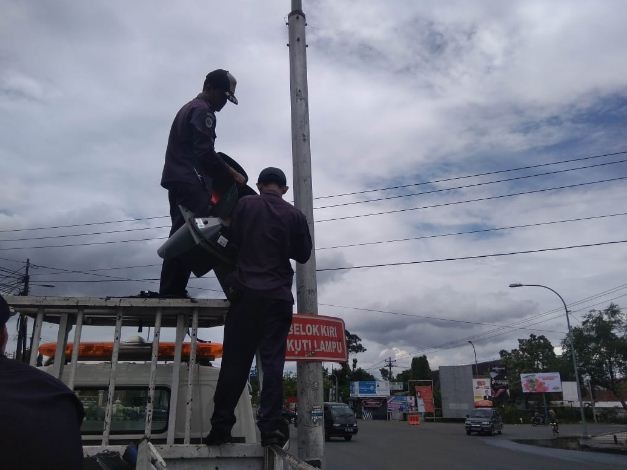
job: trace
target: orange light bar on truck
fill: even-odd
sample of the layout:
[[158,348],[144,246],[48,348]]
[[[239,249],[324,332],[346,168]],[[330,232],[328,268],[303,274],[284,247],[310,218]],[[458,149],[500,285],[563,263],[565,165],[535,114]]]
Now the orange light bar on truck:
[[[113,342],[81,342],[79,346],[79,352],[78,359],[85,361],[99,361],[111,359],[113,350]],[[119,360],[149,360],[152,352],[152,343],[124,343],[120,343],[119,356]],[[200,360],[204,359],[211,360],[222,356],[223,347],[221,343],[197,343],[196,357]],[[175,346],[175,342],[160,342],[158,357],[161,360],[171,360],[174,358]],[[39,346],[39,353],[45,356],[54,357],[56,352],[56,343],[46,343]],[[189,359],[191,348],[191,343],[183,343],[182,348],[182,359]],[[66,359],[71,356],[73,349],[73,343],[68,343],[65,349]]]

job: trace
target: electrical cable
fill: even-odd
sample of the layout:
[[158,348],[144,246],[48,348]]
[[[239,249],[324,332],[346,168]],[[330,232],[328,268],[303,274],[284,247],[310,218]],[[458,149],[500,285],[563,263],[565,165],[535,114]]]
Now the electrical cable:
[[[627,154],[627,151],[615,152],[582,157],[553,162],[546,163],[493,171],[455,177],[452,177],[401,185],[392,186],[367,190],[351,192],[316,197],[313,199],[322,199],[368,193],[372,192],[404,188],[414,186],[438,183],[457,180],[491,175],[523,170],[543,167],[588,160]],[[51,229],[68,228],[88,226],[132,222],[160,219],[169,217],[169,215],[132,218],[76,224],[35,227],[16,229],[8,229],[0,230],[0,233],[18,232]]]
[[546,192],[573,188],[617,181],[627,179],[627,176],[623,176],[614,178],[594,181],[541,189],[491,196],[466,200],[449,202],[416,207],[384,211],[379,212],[355,215],[337,217],[326,219],[315,220],[314,222],[319,223],[357,218],[374,216],[418,210],[450,206],[469,203],[500,199],[517,196],[542,193]]
[[[495,332],[501,331],[504,328],[510,328],[521,325],[526,324],[530,326],[555,319],[564,314],[562,306],[514,322],[502,325],[489,331],[465,337],[445,343],[445,345],[454,344],[465,344],[469,340],[485,339],[486,335],[491,335]],[[569,308],[604,296],[626,288],[627,284],[622,284],[612,288],[583,298],[568,304]],[[627,295],[626,293],[611,299],[603,300],[574,311],[582,311],[594,306],[618,299]],[[539,318],[556,313],[557,311],[558,315],[538,322],[533,322]],[[368,311],[373,310],[355,307],[337,306],[337,307]],[[369,365],[370,368],[384,361],[385,360]],[[427,349],[423,349],[416,353],[414,355]],[[510,333],[512,331],[508,331],[502,334]],[[389,313],[384,311],[379,311],[382,313]],[[330,304],[320,304],[323,305],[332,305]]]
[[83,236],[104,235],[112,234],[117,233],[122,233],[140,231],[162,229],[169,229],[172,227],[169,225],[165,226],[145,227],[140,228],[116,230],[97,232],[74,234],[55,235],[40,237],[30,237],[14,239],[0,239],[0,243],[8,242],[27,241],[32,240],[55,239],[60,238],[79,237]]
[[627,242],[627,240],[612,241],[557,247],[518,251],[486,254],[460,257],[443,258],[437,259],[421,260],[401,262],[376,264],[327,268],[322,268],[315,270],[319,272],[345,270],[373,268],[396,266],[420,264],[463,260],[478,259],[493,257],[497,257],[555,251],[582,248],[610,245],[623,243]]
[[473,234],[523,228],[527,228],[548,225],[600,219],[627,215],[627,211],[622,213],[618,213],[602,215],[559,220],[517,225],[484,229],[480,229],[468,231],[454,232],[405,238],[401,239],[395,239],[379,241],[350,244],[316,248],[316,250],[323,250],[363,246],[379,244],[393,243],[417,240],[445,237]]
[[[339,217],[317,220],[317,223],[381,215],[433,208],[463,204],[467,203],[484,201],[531,194],[541,193],[549,191],[566,189],[590,185],[610,182],[627,179],[627,176],[608,179],[574,184],[550,188],[546,188],[522,192],[458,201],[430,205],[411,208],[398,209],[394,210],[373,213]],[[0,248],[0,251],[8,251],[32,249],[57,248],[61,248],[81,246],[90,246],[145,241],[151,241],[167,239],[169,237],[160,237],[156,238],[151,238],[124,240],[82,243],[59,245],[49,245],[25,247],[16,247]]]
[[612,156],[627,154],[627,151],[616,152],[583,157],[541,164],[532,165],[508,169],[491,171],[456,177],[452,177],[421,182],[367,190],[341,193],[324,196],[319,196],[313,199],[321,199],[346,196],[354,195],[387,190],[400,189],[414,186],[432,184],[470,178],[486,176],[503,173],[523,170],[543,167],[561,164],[594,159]]
[[447,188],[443,188],[415,193],[389,196],[366,200],[348,202],[324,206],[314,207],[314,210],[325,209],[353,205],[369,203],[395,199],[431,194],[449,191],[472,188],[493,184],[514,181],[531,178],[562,173],[579,170],[604,166],[627,162],[627,159],[614,162],[609,162],[586,166],[549,172],[527,175],[516,177],[493,181],[483,182]]

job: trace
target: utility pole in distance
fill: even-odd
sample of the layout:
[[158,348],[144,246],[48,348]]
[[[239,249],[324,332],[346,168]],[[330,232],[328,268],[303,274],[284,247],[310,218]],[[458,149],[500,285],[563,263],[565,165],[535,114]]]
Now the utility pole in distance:
[[[311,167],[306,50],[306,38],[305,34],[306,20],[301,0],[291,0],[291,11],[288,16],[291,114],[294,206],[304,213],[307,219],[312,240],[314,240],[313,203]],[[324,458],[322,363],[317,361],[298,361],[297,366],[298,415],[298,456],[314,467],[322,468]],[[315,246],[309,260],[305,265],[297,264],[296,271],[297,312],[305,314],[318,315]]]
[[[17,325],[18,332],[17,337],[17,343],[15,356],[16,360],[23,362],[26,360],[26,350],[27,346],[26,342],[27,330],[27,323],[28,323],[26,315],[20,314]],[[19,294],[21,296],[29,296],[30,278],[29,272],[30,264],[30,260],[27,258],[25,269],[25,273],[22,279],[23,281],[23,287]]]
[[392,364],[396,364],[396,360],[394,360],[390,357],[385,361],[386,363],[385,365],[388,367],[389,371],[388,380],[391,381],[392,379],[392,367],[396,367]]

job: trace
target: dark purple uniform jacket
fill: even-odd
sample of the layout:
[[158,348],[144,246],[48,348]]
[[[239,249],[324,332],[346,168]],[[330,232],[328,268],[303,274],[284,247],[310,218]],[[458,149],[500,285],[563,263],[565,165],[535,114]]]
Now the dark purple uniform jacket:
[[227,167],[220,157],[216,155],[214,148],[215,138],[216,117],[204,93],[200,94],[181,108],[174,119],[169,136],[161,182],[161,186],[167,189],[175,189],[177,185],[196,184],[200,183],[210,188],[219,181],[233,182]]
[[260,195],[248,196],[241,199],[235,209],[231,226],[232,230],[233,240],[239,248],[235,276],[235,285],[251,290],[264,297],[294,302],[291,290],[293,275],[290,258],[304,264],[309,259],[312,248],[312,242],[306,218],[303,213],[274,193],[264,192]]
[[60,381],[47,373],[25,364],[0,356],[0,469],[13,470],[49,469],[68,470],[77,470],[82,468],[82,452],[80,427],[84,414],[82,405],[74,393]]

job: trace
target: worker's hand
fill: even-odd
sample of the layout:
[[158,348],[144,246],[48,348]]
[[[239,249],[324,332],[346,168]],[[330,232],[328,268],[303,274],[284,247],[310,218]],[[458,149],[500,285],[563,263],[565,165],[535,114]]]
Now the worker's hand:
[[233,178],[237,185],[244,185],[246,182],[246,178],[229,165],[227,165],[229,173]]
[[236,171],[235,170],[232,174],[233,177],[237,185],[243,185],[247,182],[246,181],[245,177]]

